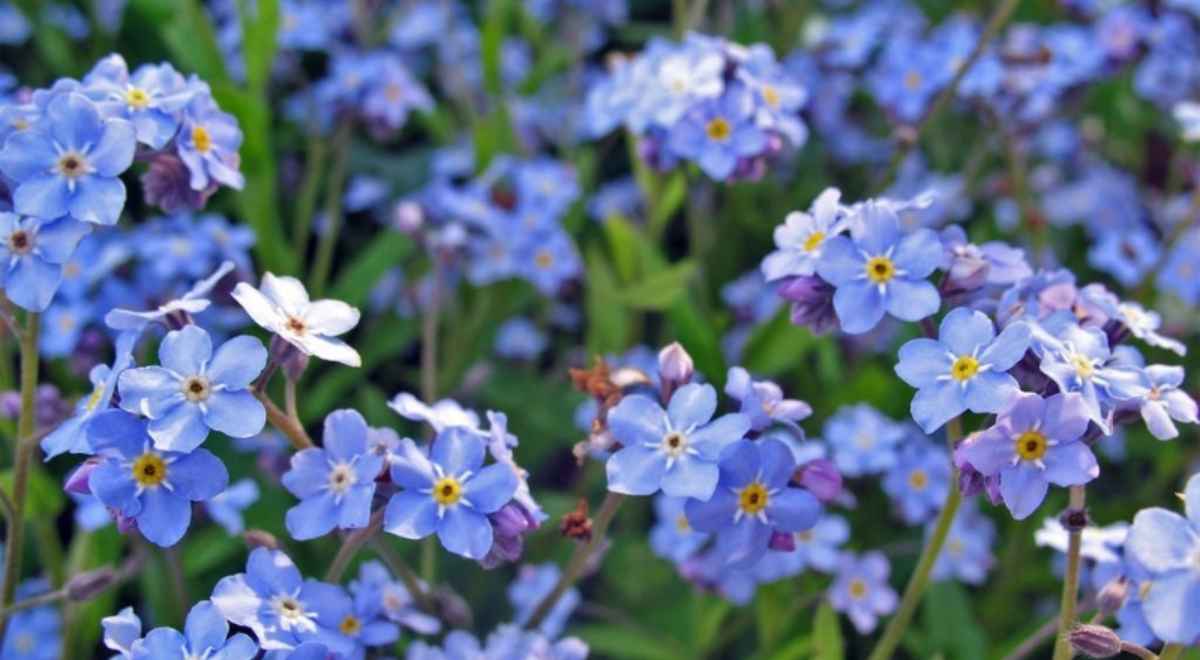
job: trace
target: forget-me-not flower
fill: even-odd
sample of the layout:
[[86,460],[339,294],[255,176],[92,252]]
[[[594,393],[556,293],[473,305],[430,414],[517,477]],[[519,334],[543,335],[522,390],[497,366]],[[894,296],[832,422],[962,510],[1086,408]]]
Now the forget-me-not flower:
[[186,107],[176,142],[178,155],[188,168],[190,175],[190,185],[193,190],[204,190],[220,184],[239,190],[245,185],[244,177],[238,169],[240,163],[238,152],[243,136],[235,118],[219,109],[206,85],[194,79],[189,82],[189,86],[202,86]]
[[920,524],[932,518],[940,509],[950,486],[951,472],[949,458],[945,450],[925,439],[910,441],[900,448],[896,463],[885,475],[882,483],[884,491],[890,496],[902,519],[909,524]]
[[730,367],[724,392],[741,403],[740,413],[749,417],[752,430],[762,431],[777,421],[797,429],[796,423],[812,415],[812,406],[801,400],[785,399],[781,389],[776,383],[769,381],[755,381],[743,367]]
[[287,511],[285,524],[293,537],[299,540],[313,539],[336,529],[352,529],[366,527],[371,514],[371,502],[376,489],[375,481],[384,467],[384,457],[368,451],[368,428],[362,416],[355,410],[340,410],[330,413],[325,419],[322,448],[303,449],[292,456],[290,470],[282,476],[283,486],[302,501]]
[[[515,610],[514,622],[523,626],[544,598],[550,594],[560,578],[560,569],[556,563],[546,563],[539,565],[525,565],[521,567],[516,578],[507,588],[507,595]],[[539,632],[551,638],[556,638],[560,636],[569,618],[582,599],[578,590],[571,588],[563,594],[537,628]]]
[[1158,638],[1168,643],[1193,644],[1200,638],[1200,474],[1190,478],[1183,494],[1186,517],[1158,507],[1140,511],[1135,517],[1126,542],[1126,552],[1149,576],[1143,583],[1142,605],[1148,623]]
[[261,432],[265,424],[265,408],[250,390],[253,380],[262,372],[267,360],[267,350],[257,338],[245,334],[226,341],[214,354],[208,333],[194,324],[168,333],[159,347],[160,365],[130,369],[120,375],[118,385],[123,409],[150,418],[148,430],[158,449],[188,452],[202,444],[211,429],[233,437],[246,438]]
[[891,566],[884,554],[875,550],[858,555],[847,553],[842,555],[836,577],[828,592],[828,597],[834,609],[846,614],[860,634],[868,634],[876,627],[879,617],[889,614],[895,609],[898,602],[897,595],[888,582]]
[[883,472],[891,468],[896,462],[899,445],[909,434],[909,429],[885,416],[867,404],[857,404],[839,409],[826,422],[823,429],[824,438],[831,445],[833,461],[840,472],[846,476],[853,477]]
[[[1053,341],[1046,342],[1040,368],[1063,392],[1075,392],[1080,395],[1090,420],[1107,434],[1112,431],[1109,416],[1114,401],[1135,398],[1143,379],[1138,371],[1110,363],[1112,356],[1106,335],[1099,329],[1092,327],[1084,328],[1060,316],[1043,325],[1060,326],[1053,334]],[[1061,323],[1053,323],[1061,318]]]
[[277,277],[268,272],[264,275],[259,290],[244,281],[236,286],[232,295],[258,325],[278,335],[305,354],[355,367],[361,366],[361,358],[355,350],[336,337],[349,331],[358,324],[361,315],[357,309],[341,301],[325,299],[311,302],[304,286],[298,279],[288,276]]
[[51,220],[21,216],[0,211],[0,284],[11,301],[24,309],[37,312],[45,310],[57,291],[63,277],[63,266],[70,258],[80,240],[91,230],[89,225],[68,217]]
[[199,657],[208,660],[250,660],[258,655],[258,645],[245,633],[237,633],[229,638],[229,626],[227,620],[210,601],[204,600],[193,606],[187,615],[183,632],[167,627],[154,628],[141,639],[134,642],[131,647],[131,660],[192,660]]
[[134,126],[137,140],[155,150],[161,149],[178,133],[181,112],[197,91],[169,64],[147,64],[140,67],[131,75],[124,59],[118,54],[113,54],[99,61],[90,73],[84,77],[82,92],[94,100],[105,116],[126,119]]
[[1140,413],[1148,428],[1155,437],[1161,440],[1171,439],[1178,436],[1179,432],[1174,422],[1195,424],[1199,423],[1197,402],[1182,389],[1185,374],[1182,366],[1150,365],[1143,370],[1146,377],[1145,391],[1140,394]]
[[932,433],[950,420],[968,410],[980,413],[993,413],[1004,409],[1019,391],[1019,385],[1007,371],[1020,361],[1029,346],[1031,333],[1028,325],[1020,322],[1009,325],[997,336],[991,320],[981,312],[960,306],[950,312],[942,320],[937,340],[926,338],[913,339],[901,347],[895,371],[904,381],[919,390],[912,400],[911,409],[913,417],[926,433]]
[[259,500],[260,493],[257,482],[250,478],[243,478],[232,484],[226,489],[204,503],[207,514],[232,536],[240,535],[245,529],[243,511]]
[[784,277],[814,274],[827,240],[843,232],[846,228],[843,222],[845,210],[840,203],[840,191],[835,188],[827,188],[813,202],[809,212],[793,211],[786,216],[784,224],[777,226],[774,231],[774,241],[777,249],[765,258],[761,267],[764,277],[770,282]]
[[608,490],[631,495],[649,495],[661,490],[668,495],[708,499],[716,489],[719,475],[718,462],[724,449],[740,439],[750,430],[750,418],[738,413],[726,414],[712,421],[717,405],[716,390],[710,385],[692,383],[675,390],[665,411],[656,401],[639,394],[624,397],[609,413],[607,420],[613,438],[624,446],[607,460]]
[[680,562],[695,554],[710,539],[709,535],[693,528],[686,515],[685,506],[688,498],[674,497],[660,493],[653,502],[657,521],[650,531],[649,540],[652,551],[657,555],[675,562]]
[[743,159],[763,154],[768,145],[768,136],[754,121],[754,101],[747,89],[740,85],[731,87],[719,98],[703,102],[676,123],[669,134],[668,143],[671,151],[682,157],[695,160],[703,171],[714,180],[723,181],[733,175]]

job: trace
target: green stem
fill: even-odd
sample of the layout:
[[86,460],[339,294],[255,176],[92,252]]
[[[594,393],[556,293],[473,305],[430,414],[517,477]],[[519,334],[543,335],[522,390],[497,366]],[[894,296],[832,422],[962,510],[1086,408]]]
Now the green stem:
[[341,578],[357,551],[379,532],[383,524],[385,509],[381,508],[372,515],[368,526],[348,534],[325,575],[325,582],[336,584],[340,582]]
[[[6,608],[14,602],[15,591],[21,572],[24,546],[25,512],[29,479],[33,455],[36,444],[34,440],[35,404],[39,365],[38,344],[40,317],[39,313],[29,313],[20,344],[21,360],[21,407],[16,438],[14,445],[14,460],[12,490],[13,515],[8,525],[7,552],[5,557],[3,583],[0,589],[0,607]],[[0,612],[0,639],[8,618]]]
[[313,217],[327,146],[326,142],[318,132],[309,137],[306,155],[306,170],[297,201],[293,223],[293,240],[295,253],[298,261],[303,262],[306,256],[313,221]]
[[[1068,540],[1067,563],[1064,578],[1061,599],[1058,635],[1053,658],[1057,660],[1070,660],[1073,652],[1068,636],[1071,630],[1076,624],[1076,611],[1081,555],[1081,530],[1070,530]],[[1085,505],[1085,490],[1083,486],[1071,486],[1069,493],[1069,510],[1082,510]]]
[[378,536],[370,538],[369,544],[378,554],[391,571],[395,575],[402,581],[420,609],[429,613],[435,613],[434,605],[422,584],[418,576],[407,563],[389,544],[385,538]]
[[333,255],[343,220],[342,197],[347,171],[352,123],[345,119],[338,127],[334,139],[334,160],[326,183],[325,198],[325,219],[326,225],[318,243],[313,269],[310,278],[310,289],[315,297],[319,297],[323,292],[331,270]]
[[[438,347],[441,294],[441,267],[435,258],[432,272],[433,284],[428,306],[423,312],[421,329],[420,370],[422,399],[431,406],[438,395]],[[422,542],[420,567],[422,580],[431,585],[436,581],[437,565],[437,539],[431,536]]]
[[1167,644],[1158,656],[1160,660],[1177,660],[1182,657],[1183,652],[1185,649],[1184,645],[1180,644]]
[[[896,613],[891,619],[869,657],[869,660],[888,660],[892,657],[914,615],[928,585],[931,571],[941,551],[962,499],[958,486],[957,470],[953,471],[952,482],[941,512],[936,520],[933,533],[926,542],[914,573],[909,580]],[[961,418],[955,418],[946,424],[947,442],[952,454],[955,445],[961,436]]]
[[608,492],[593,522],[591,539],[584,544],[577,546],[561,576],[551,592],[540,602],[524,625],[526,629],[532,630],[537,628],[549,614],[556,603],[575,583],[581,576],[589,560],[604,541],[607,530],[624,498],[622,494]]

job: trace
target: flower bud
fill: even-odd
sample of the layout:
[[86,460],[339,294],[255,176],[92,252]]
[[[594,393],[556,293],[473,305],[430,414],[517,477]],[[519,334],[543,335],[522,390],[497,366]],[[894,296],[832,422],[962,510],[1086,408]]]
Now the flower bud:
[[518,503],[510,502],[494,513],[488,516],[493,528],[493,545],[486,556],[480,562],[484,568],[491,569],[507,562],[514,562],[520,559],[523,553],[523,537],[538,527],[537,521]]
[[276,550],[280,547],[278,541],[274,535],[266,531],[259,529],[249,529],[244,532],[242,536],[244,541],[250,549],[262,547],[271,550]]
[[191,176],[185,163],[173,153],[162,152],[153,155],[146,172],[141,179],[146,202],[159,207],[169,213],[187,210],[197,210],[204,207],[208,199],[218,188],[215,182],[198,192],[190,186]]
[[824,334],[838,327],[838,323],[833,304],[834,287],[818,276],[800,276],[785,281],[777,291],[780,296],[792,302],[791,313],[792,324],[806,326],[815,334]]
[[1080,508],[1069,508],[1060,515],[1060,521],[1064,528],[1069,532],[1080,532],[1088,526],[1090,522],[1086,509]]
[[1123,605],[1127,597],[1129,589],[1127,580],[1122,576],[1108,582],[1101,590],[1097,596],[1097,605],[1099,610],[1103,613],[1108,614],[1112,614],[1118,611]]
[[392,218],[392,226],[397,230],[403,233],[410,234],[414,233],[421,229],[424,223],[424,211],[418,203],[410,201],[400,201],[396,205],[393,211]]
[[673,342],[661,350],[658,355],[658,365],[660,377],[664,388],[671,391],[690,381],[694,374],[694,363],[692,358],[679,342]]
[[448,587],[443,586],[435,590],[432,594],[438,616],[451,628],[468,628],[472,626],[473,615],[469,605],[461,596]]
[[839,496],[842,490],[842,476],[833,462],[827,459],[816,459],[803,465],[798,468],[794,478],[802,487],[808,490],[819,500],[823,502],[831,502]]
[[64,491],[69,493],[82,494],[84,495],[91,494],[89,483],[90,474],[97,468],[100,462],[98,458],[92,457],[82,463],[69,475],[64,484]]
[[1084,624],[1076,627],[1068,635],[1069,642],[1075,651],[1085,656],[1093,658],[1107,658],[1115,656],[1121,653],[1121,639],[1114,631],[1107,627],[1099,625]]
[[112,584],[115,578],[115,571],[110,567],[104,567],[96,570],[89,571],[72,576],[68,581],[65,587],[68,600],[77,602],[86,601],[98,595]]

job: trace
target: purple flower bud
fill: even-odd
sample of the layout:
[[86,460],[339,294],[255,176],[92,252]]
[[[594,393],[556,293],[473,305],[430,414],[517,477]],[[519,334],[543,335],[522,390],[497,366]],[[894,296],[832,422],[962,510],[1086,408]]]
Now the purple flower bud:
[[658,365],[660,377],[668,400],[670,393],[680,386],[690,381],[694,374],[694,363],[692,358],[679,342],[673,342],[661,350],[658,355]]
[[69,579],[65,587],[68,600],[78,602],[86,601],[98,595],[112,584],[115,578],[115,572],[110,566],[78,574]]
[[772,535],[769,541],[768,546],[771,550],[785,552],[791,552],[795,550],[795,538],[793,534],[776,531],[772,531]]
[[109,511],[114,517],[118,531],[122,534],[127,534],[137,529],[137,523],[136,518],[126,516],[117,510],[110,507]]
[[473,615],[469,605],[462,597],[450,588],[445,586],[436,589],[432,594],[438,616],[451,628],[467,628],[472,625]]
[[778,290],[780,296],[792,302],[791,313],[792,324],[807,326],[814,334],[823,334],[837,328],[837,319],[833,306],[834,287],[818,276],[801,276],[786,280]]
[[1108,658],[1121,654],[1122,644],[1120,637],[1110,628],[1101,625],[1083,624],[1073,629],[1068,636],[1071,647],[1083,655],[1093,658]]
[[485,569],[492,569],[504,563],[518,561],[523,553],[523,537],[538,527],[538,523],[523,506],[514,501],[507,504],[488,517],[493,527],[493,546],[480,562]]
[[816,459],[799,467],[794,478],[802,487],[808,490],[819,500],[823,502],[830,502],[836,499],[841,493],[843,483],[842,476],[833,462],[827,459]]
[[269,362],[263,372],[263,378],[268,378],[274,368],[281,368],[286,378],[291,381],[298,381],[308,364],[309,360],[308,356],[299,350],[295,346],[278,335],[272,335],[269,345]]
[[198,210],[204,207],[208,199],[217,190],[217,184],[214,180],[205,189],[198,191],[192,189],[190,183],[190,173],[183,161],[172,153],[162,152],[153,156],[146,172],[142,177],[143,188],[146,201],[170,213],[187,210]]
[[95,457],[87,459],[82,463],[69,475],[64,484],[64,492],[73,493],[86,495],[91,494],[89,483],[90,474],[96,469],[100,463],[100,459]]
[[424,224],[424,212],[422,208],[418,203],[410,201],[401,201],[396,204],[392,214],[392,226],[398,231],[408,234],[412,234],[421,229]]

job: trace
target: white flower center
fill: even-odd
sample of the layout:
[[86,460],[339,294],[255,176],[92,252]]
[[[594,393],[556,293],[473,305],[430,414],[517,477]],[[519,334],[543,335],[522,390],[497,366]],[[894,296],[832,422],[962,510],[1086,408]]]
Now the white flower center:
[[352,467],[346,463],[340,463],[333,466],[329,474],[328,489],[338,496],[344,493],[354,485],[356,481],[356,475]]

